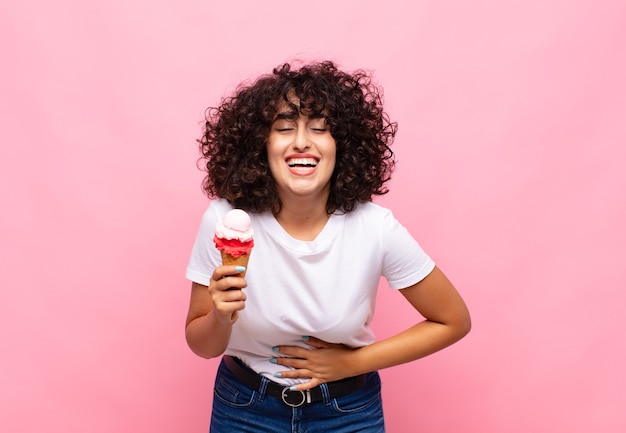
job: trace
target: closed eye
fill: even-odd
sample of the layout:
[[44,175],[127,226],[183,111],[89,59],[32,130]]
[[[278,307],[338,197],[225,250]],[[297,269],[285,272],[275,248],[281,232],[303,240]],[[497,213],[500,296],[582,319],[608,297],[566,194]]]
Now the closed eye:
[[280,119],[276,121],[275,121],[273,125],[273,129],[279,132],[285,132],[290,131],[295,129],[295,125],[290,121],[284,119]]
[[309,128],[313,131],[318,132],[324,132],[328,131],[328,126],[324,117],[319,117],[321,118],[315,118],[311,119],[308,123]]

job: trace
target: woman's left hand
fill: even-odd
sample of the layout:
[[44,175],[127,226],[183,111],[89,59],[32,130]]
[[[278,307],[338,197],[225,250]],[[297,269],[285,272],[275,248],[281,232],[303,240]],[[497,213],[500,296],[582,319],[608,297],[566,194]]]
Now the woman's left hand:
[[305,337],[304,341],[312,348],[305,348],[297,346],[277,346],[273,349],[284,357],[279,356],[275,358],[277,364],[294,368],[294,370],[288,370],[280,372],[282,378],[310,378],[310,381],[298,385],[295,389],[301,391],[307,390],[324,383],[338,380],[355,375],[354,366],[350,361],[355,349],[339,344],[329,343],[314,337]]

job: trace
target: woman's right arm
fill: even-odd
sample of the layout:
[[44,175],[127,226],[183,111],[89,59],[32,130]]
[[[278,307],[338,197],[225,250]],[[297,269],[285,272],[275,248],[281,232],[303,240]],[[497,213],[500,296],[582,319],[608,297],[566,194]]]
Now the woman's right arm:
[[245,279],[233,275],[242,271],[235,266],[219,266],[214,270],[209,286],[196,283],[192,283],[191,295],[185,330],[187,343],[191,350],[200,357],[207,358],[214,358],[224,353],[229,342],[232,328],[238,317],[238,312],[245,307],[246,296],[242,290],[246,285]]

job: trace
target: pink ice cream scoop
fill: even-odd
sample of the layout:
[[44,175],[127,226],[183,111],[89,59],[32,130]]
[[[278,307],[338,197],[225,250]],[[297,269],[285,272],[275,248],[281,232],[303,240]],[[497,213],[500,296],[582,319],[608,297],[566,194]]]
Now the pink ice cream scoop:
[[[240,209],[232,209],[224,216],[223,220],[217,222],[215,230],[214,241],[217,249],[221,251],[222,258],[223,265],[235,265],[247,267],[248,262],[251,251],[254,244],[250,217],[246,212]],[[242,276],[246,275],[244,270],[242,274]]]

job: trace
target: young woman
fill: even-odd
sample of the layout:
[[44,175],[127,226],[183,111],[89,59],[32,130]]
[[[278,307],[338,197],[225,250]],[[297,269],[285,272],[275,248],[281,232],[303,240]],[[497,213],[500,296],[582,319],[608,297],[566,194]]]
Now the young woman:
[[[186,274],[193,284],[186,326],[187,343],[197,355],[207,358],[223,356],[215,381],[211,432],[385,432],[378,370],[422,358],[456,342],[470,331],[470,315],[457,290],[389,210],[373,203],[372,196],[384,194],[395,163],[390,147],[397,129],[383,110],[379,91],[365,72],[344,73],[329,61],[293,67],[288,63],[238,90],[209,111],[200,145],[207,172],[203,188],[212,201],[203,217]],[[231,208],[240,208],[250,213],[255,242],[245,278],[237,276],[241,269],[223,265],[212,241],[215,225]],[[371,326],[379,277],[383,276],[416,310],[416,324],[391,338],[375,341]]]

